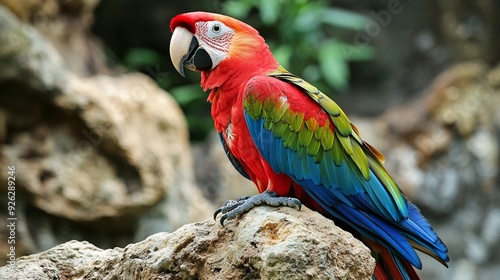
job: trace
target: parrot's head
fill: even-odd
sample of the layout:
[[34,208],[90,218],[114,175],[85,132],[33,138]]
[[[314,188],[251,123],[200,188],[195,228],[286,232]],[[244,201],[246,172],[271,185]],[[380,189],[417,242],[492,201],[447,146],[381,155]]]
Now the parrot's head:
[[[230,17],[218,14],[203,12],[191,12],[178,15],[171,20],[170,27],[173,33],[170,44],[170,54],[173,65],[180,74],[184,76],[185,69],[202,72],[202,79],[208,80],[212,76],[226,76],[232,76],[243,68],[248,72],[253,70],[257,71],[265,67],[275,68],[277,64],[264,40],[254,28],[245,23]],[[211,85],[204,85],[210,89],[218,85],[212,81]]]

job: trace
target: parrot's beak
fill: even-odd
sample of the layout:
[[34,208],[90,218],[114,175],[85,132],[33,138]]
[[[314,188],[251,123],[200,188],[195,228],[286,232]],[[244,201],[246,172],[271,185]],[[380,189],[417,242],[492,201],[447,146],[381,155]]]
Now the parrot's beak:
[[198,43],[196,37],[190,32],[186,29],[182,27],[177,27],[174,31],[170,43],[170,54],[172,62],[176,70],[183,76],[185,76],[184,71],[184,67],[185,67],[191,70],[195,70],[194,65],[190,61],[195,51],[198,47]]
[[203,71],[212,69],[213,63],[211,57],[204,48],[200,47],[198,40],[195,35],[194,35],[186,29],[182,27],[176,27],[173,33],[170,43],[170,54],[172,62],[176,70],[183,76],[185,76],[184,72],[184,68],[194,71]]

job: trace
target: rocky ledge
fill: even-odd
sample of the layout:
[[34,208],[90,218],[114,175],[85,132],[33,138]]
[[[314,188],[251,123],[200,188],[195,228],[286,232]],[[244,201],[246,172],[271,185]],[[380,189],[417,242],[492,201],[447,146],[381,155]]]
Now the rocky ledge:
[[276,208],[262,206],[255,208],[240,218],[227,222],[224,227],[212,220],[196,223],[188,224],[171,233],[157,233],[140,242],[121,248],[103,250],[85,241],[70,241],[43,252],[19,258],[14,269],[8,266],[0,267],[1,279],[110,279],[312,279],[370,279],[375,263],[368,249],[350,234],[335,226],[333,222],[304,207],[301,211],[284,207]]

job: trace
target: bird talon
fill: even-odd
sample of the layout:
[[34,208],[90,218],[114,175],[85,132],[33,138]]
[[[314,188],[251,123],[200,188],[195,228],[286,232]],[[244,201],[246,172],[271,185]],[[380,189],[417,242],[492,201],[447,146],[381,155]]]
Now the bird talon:
[[227,214],[225,214],[221,217],[220,222],[221,226],[225,227],[224,226],[224,222],[227,218],[228,217]]
[[266,191],[262,193],[254,196],[246,196],[240,197],[236,200],[229,200],[224,203],[223,206],[218,209],[214,212],[214,220],[216,220],[219,214],[223,214],[220,219],[221,226],[224,226],[224,222],[228,220],[232,219],[250,210],[256,206],[264,204],[266,205],[278,207],[279,206],[286,206],[292,208],[296,208],[300,211],[302,203],[297,198],[287,197],[281,197],[275,192]]
[[237,199],[238,203],[240,201],[244,201],[250,198],[252,196],[242,196],[238,198]]
[[237,208],[245,202],[249,197],[250,196],[245,196],[247,197],[241,197],[236,200],[228,200],[225,202],[224,203],[222,207],[221,207],[215,211],[213,216],[215,221],[220,212],[221,213],[224,214],[221,218],[225,216],[224,220],[228,218],[226,214],[229,213]]
[[213,215],[213,219],[216,220],[216,217],[217,219],[218,214],[222,212],[222,208],[218,208],[214,213]]

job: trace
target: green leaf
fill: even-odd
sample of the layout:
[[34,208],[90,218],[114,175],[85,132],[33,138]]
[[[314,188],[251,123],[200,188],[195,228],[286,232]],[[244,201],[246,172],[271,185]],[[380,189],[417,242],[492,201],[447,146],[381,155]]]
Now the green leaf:
[[318,32],[319,25],[320,25],[323,17],[324,7],[320,7],[308,5],[299,10],[298,14],[294,21],[294,30],[301,32]]
[[346,60],[342,53],[340,45],[337,41],[332,39],[323,45],[320,50],[319,55],[320,60],[319,61],[320,67],[323,75],[328,84],[338,90],[344,90],[348,87],[349,71],[348,65]]
[[346,60],[352,61],[356,61],[369,60],[373,58],[374,54],[374,50],[371,46],[363,45],[358,46],[345,43],[346,42],[341,42],[341,48],[343,55],[344,56]]
[[178,103],[182,106],[183,106],[196,100],[200,99],[204,99],[207,97],[206,96],[203,92],[198,84],[189,84],[191,85],[180,86],[170,89],[171,94]]
[[364,30],[366,24],[367,24],[368,20],[366,17],[361,15],[357,13],[342,9],[336,8],[331,8],[323,11],[321,18],[323,21],[323,23],[331,25],[348,29],[360,30]]
[[321,71],[318,66],[314,64],[310,64],[303,69],[302,74],[301,76],[306,80],[311,83],[316,82],[321,78]]
[[150,49],[140,48],[131,48],[127,53],[124,58],[124,62],[127,67],[135,70],[148,65],[157,65],[161,59],[160,54],[155,51]]
[[246,18],[251,9],[254,5],[253,1],[227,1],[223,7],[224,13],[230,16],[237,18]]
[[274,47],[273,53],[278,62],[285,68],[288,68],[290,63],[290,59],[292,56],[293,52],[292,48],[288,45],[280,45],[279,47],[275,48]]
[[267,25],[271,25],[275,23],[277,20],[280,13],[281,6],[281,1],[277,0],[261,0],[259,4],[259,9],[262,21]]

